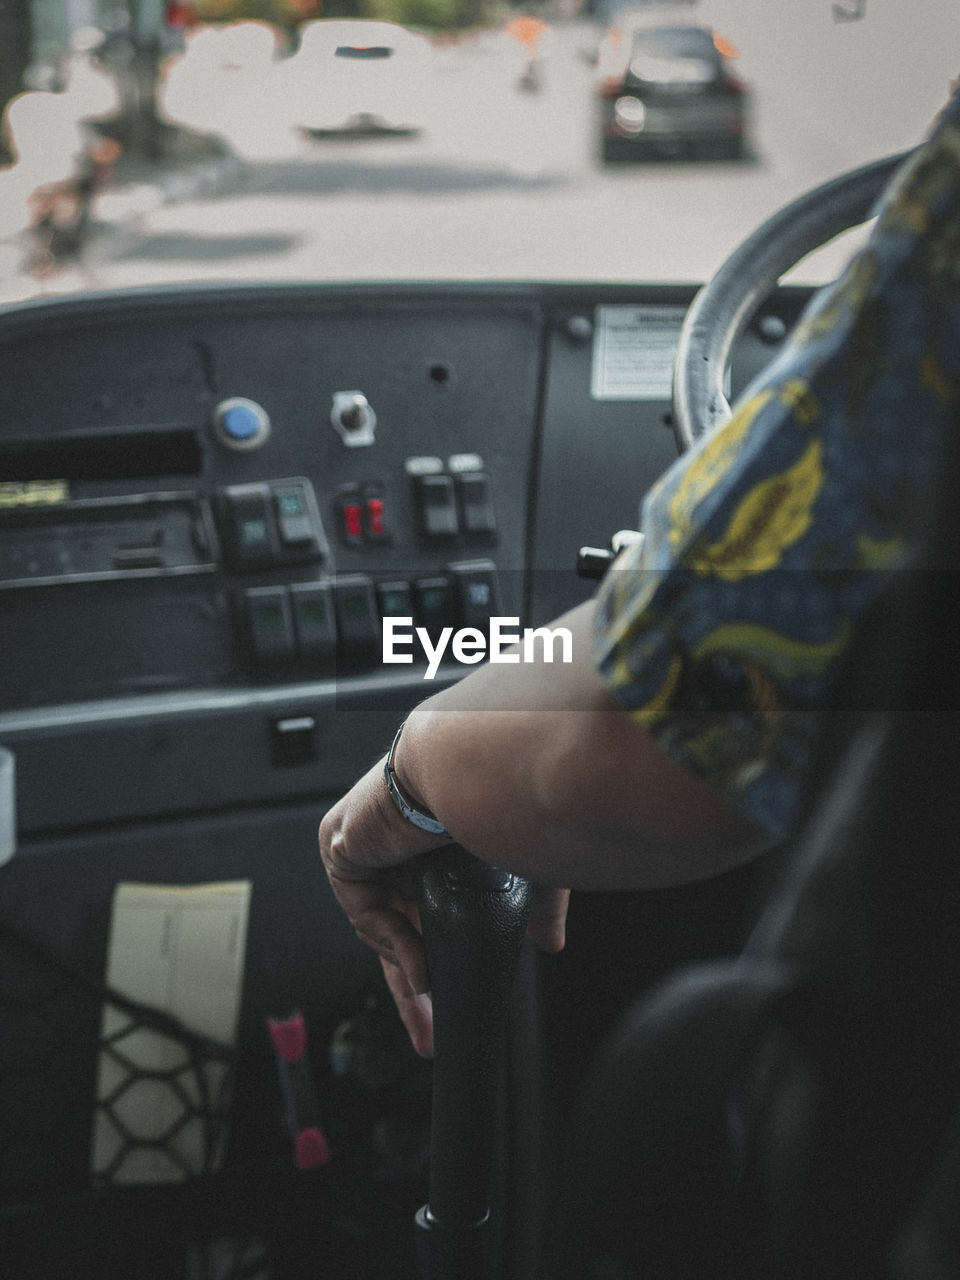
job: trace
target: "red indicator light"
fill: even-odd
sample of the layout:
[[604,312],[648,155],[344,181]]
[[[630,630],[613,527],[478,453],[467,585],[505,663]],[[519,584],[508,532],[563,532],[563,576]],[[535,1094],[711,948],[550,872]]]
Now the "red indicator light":
[[382,536],[384,532],[384,507],[383,500],[379,498],[369,498],[366,503],[369,534],[378,537]]
[[362,537],[362,514],[360,506],[356,504],[344,504],[342,508],[344,533],[350,538]]

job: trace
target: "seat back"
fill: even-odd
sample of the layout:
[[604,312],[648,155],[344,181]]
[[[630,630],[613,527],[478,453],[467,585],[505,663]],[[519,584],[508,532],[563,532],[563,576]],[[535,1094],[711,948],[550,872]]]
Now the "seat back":
[[958,441],[946,445],[938,498],[913,569],[900,575],[860,631],[825,738],[788,871],[773,892],[745,954],[735,962],[682,973],[631,1012],[602,1051],[582,1096],[546,1250],[544,1277],[752,1278],[869,1276],[913,1280],[960,1275],[960,916],[960,698],[953,692],[960,605],[950,551],[960,546]]

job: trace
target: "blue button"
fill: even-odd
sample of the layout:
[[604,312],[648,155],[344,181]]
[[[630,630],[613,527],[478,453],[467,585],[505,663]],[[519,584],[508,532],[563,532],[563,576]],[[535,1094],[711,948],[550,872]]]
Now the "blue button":
[[256,435],[262,429],[262,421],[260,415],[253,409],[244,405],[235,405],[222,412],[221,423],[222,429],[226,435],[236,440],[246,440]]

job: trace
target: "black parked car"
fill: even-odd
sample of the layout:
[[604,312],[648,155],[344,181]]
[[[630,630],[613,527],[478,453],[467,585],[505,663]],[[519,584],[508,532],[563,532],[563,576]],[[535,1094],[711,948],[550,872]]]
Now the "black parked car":
[[707,153],[714,158],[737,159],[744,155],[748,91],[730,63],[737,50],[724,38],[705,26],[670,25],[631,30],[613,25],[604,38],[598,62],[597,94],[601,105],[602,159],[612,161]]

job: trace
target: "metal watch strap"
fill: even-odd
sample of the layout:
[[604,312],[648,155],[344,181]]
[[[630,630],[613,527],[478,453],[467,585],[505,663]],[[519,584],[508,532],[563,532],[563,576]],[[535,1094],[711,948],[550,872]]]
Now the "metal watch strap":
[[406,793],[397,778],[394,769],[394,760],[397,747],[404,727],[403,722],[398,729],[384,765],[384,776],[388,792],[403,818],[423,831],[436,835],[449,837],[448,833],[441,822],[431,814],[417,807],[410,796]]

